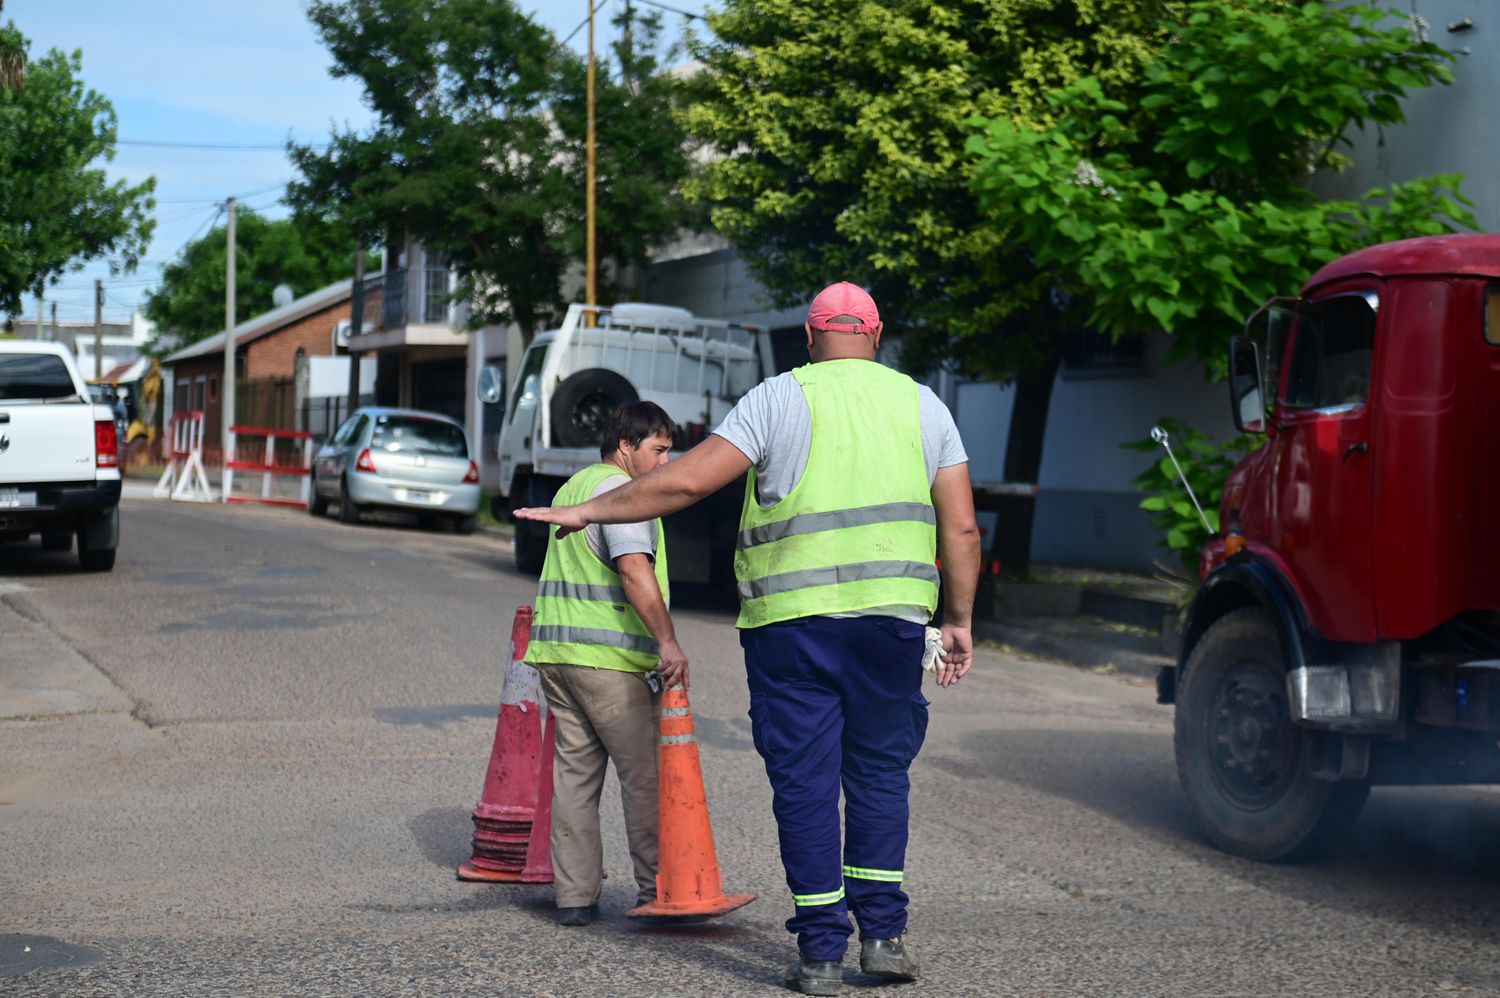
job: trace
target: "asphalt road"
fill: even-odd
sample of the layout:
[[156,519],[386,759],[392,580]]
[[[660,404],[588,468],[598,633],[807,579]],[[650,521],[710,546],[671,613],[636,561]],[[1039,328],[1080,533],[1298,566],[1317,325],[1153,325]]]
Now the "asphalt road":
[[[0,994],[341,994],[774,995],[794,945],[781,926],[791,907],[777,861],[768,787],[750,741],[743,674],[730,611],[701,594],[677,613],[680,636],[694,663],[692,695],[726,890],[759,892],[760,901],[706,925],[652,929],[621,918],[633,897],[615,787],[607,787],[604,918],[587,930],[554,927],[549,887],[480,886],[456,881],[491,744],[511,615],[535,585],[514,572],[503,540],[426,533],[394,524],[349,526],[285,511],[126,501],[119,564],[111,575],[80,575],[69,558],[28,545],[0,548]],[[914,994],[1492,994],[1499,990],[1500,796],[1488,789],[1377,791],[1350,841],[1330,859],[1300,866],[1262,866],[1219,855],[1199,837],[1174,779],[1168,709],[1156,706],[1146,683],[985,650],[970,677],[951,690],[934,690],[928,743],[916,767],[907,886],[914,899],[910,938],[924,961],[924,980],[897,990]],[[846,966],[846,995],[868,990],[854,958]]]

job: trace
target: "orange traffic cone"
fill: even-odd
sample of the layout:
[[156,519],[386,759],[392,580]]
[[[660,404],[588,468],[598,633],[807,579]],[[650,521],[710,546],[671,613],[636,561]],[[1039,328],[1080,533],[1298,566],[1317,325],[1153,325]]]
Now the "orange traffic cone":
[[756,894],[724,895],[708,811],[694,726],[685,690],[679,683],[662,695],[659,746],[660,797],[659,866],[656,900],[626,912],[628,917],[657,916],[722,916],[756,899]]
[[553,883],[554,876],[550,846],[554,790],[553,779],[553,761],[555,753],[556,715],[549,712],[545,721],[541,760],[538,772],[539,795],[528,846],[526,864],[519,877],[522,883]]
[[493,749],[481,798],[473,811],[473,856],[457,868],[458,879],[480,881],[517,881],[526,864],[529,839],[538,796],[538,770],[542,752],[540,679],[535,669],[524,662],[534,612],[529,605],[517,608],[512,630],[511,655],[504,682]]

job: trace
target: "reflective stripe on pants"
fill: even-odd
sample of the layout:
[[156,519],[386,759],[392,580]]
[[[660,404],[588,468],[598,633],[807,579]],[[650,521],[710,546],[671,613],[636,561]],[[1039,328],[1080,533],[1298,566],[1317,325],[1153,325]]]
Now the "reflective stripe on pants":
[[[892,938],[905,930],[907,895],[901,890],[908,825],[908,769],[924,739],[928,712],[920,690],[923,626],[886,617],[833,618],[809,617],[740,631],[750,691],[753,737],[771,782],[782,858],[795,909],[786,927],[798,935],[799,950],[812,960],[840,959],[847,948],[852,910],[864,938]],[[839,841],[840,790],[844,797],[844,841]]]

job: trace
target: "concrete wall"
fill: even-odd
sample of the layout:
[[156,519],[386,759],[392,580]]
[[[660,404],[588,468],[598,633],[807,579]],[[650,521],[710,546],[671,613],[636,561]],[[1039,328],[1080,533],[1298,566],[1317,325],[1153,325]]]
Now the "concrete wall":
[[[1500,173],[1493,167],[1500,155],[1500,126],[1491,103],[1500,88],[1500,5],[1491,0],[1412,0],[1399,6],[1425,19],[1427,39],[1455,54],[1456,84],[1413,91],[1403,104],[1407,123],[1378,131],[1372,126],[1351,133],[1353,146],[1344,150],[1354,158],[1354,165],[1341,175],[1321,175],[1314,179],[1313,188],[1324,197],[1353,198],[1375,187],[1441,172],[1464,173],[1463,191],[1476,203],[1473,210],[1483,231],[1500,231]],[[1450,33],[1448,25],[1458,25],[1467,18],[1472,21],[1474,28]]]

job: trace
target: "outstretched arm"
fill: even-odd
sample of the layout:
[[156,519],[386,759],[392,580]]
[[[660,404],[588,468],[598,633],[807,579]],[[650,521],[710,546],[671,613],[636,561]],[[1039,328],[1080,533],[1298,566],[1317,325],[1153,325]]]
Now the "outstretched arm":
[[523,508],[515,510],[516,518],[557,524],[559,538],[591,524],[632,523],[648,521],[680,510],[715,492],[745,473],[750,468],[750,460],[735,446],[717,435],[712,435],[680,457],[598,497],[574,506]]

